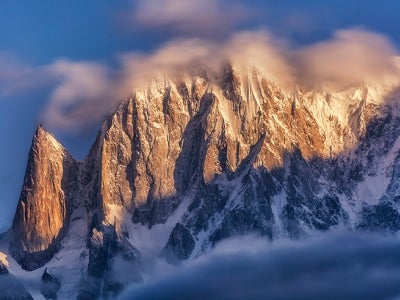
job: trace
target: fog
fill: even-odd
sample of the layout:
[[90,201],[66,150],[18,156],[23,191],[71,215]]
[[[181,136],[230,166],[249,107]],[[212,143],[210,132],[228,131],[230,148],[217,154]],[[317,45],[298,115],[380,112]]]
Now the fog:
[[336,232],[314,237],[300,241],[279,240],[271,243],[260,237],[248,236],[222,242],[210,253],[176,268],[147,279],[144,283],[131,286],[119,299],[236,299],[355,299],[398,299],[400,295],[400,239],[396,236],[381,236],[356,233],[342,233]]

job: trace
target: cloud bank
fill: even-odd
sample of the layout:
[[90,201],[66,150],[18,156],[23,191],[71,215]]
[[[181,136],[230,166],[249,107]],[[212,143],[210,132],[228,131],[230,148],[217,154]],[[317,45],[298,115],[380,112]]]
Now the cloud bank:
[[311,45],[305,48],[290,48],[289,43],[273,37],[267,30],[235,32],[221,42],[204,38],[181,38],[170,41],[151,53],[128,52],[116,56],[116,62],[113,67],[99,62],[58,60],[48,66],[27,67],[22,64],[3,65],[0,77],[0,86],[3,91],[13,92],[44,85],[52,87],[47,108],[43,115],[43,122],[51,128],[69,131],[97,123],[122,100],[130,96],[134,90],[159,75],[172,74],[190,65],[200,64],[216,71],[222,63],[229,61],[240,71],[256,68],[262,72],[266,79],[288,88],[292,88],[298,85],[315,90],[335,90],[370,82],[376,83],[394,81],[398,84],[399,68],[393,58],[399,53],[387,38],[379,34],[357,29],[337,31],[331,39]]
[[254,237],[246,237],[223,242],[210,254],[202,257],[158,278],[151,278],[143,284],[132,286],[119,299],[234,299],[301,299],[398,299],[400,295],[400,258],[399,260],[400,238],[392,236],[370,236],[351,233],[333,233],[303,241],[278,241],[270,244],[263,239]]
[[[145,30],[152,28],[173,33],[170,37],[172,39],[151,53],[132,52],[123,54],[117,53],[112,67],[101,62],[72,61],[60,59],[47,66],[30,66],[0,53],[0,93],[13,93],[42,86],[52,87],[47,108],[43,115],[43,121],[50,127],[66,131],[97,122],[119,102],[129,96],[135,88],[159,74],[174,72],[178,68],[194,63],[200,63],[216,68],[223,62],[228,60],[241,69],[256,67],[270,80],[280,85],[289,87],[300,85],[315,89],[331,88],[340,89],[355,84],[361,84],[367,81],[379,81],[398,76],[398,70],[393,63],[393,57],[397,55],[397,50],[385,36],[359,29],[340,30],[334,33],[333,38],[302,48],[292,48],[289,41],[283,41],[271,35],[267,30],[235,31],[235,26],[246,20],[256,17],[259,12],[244,6],[238,1],[216,0],[150,0],[144,1],[132,0],[132,7],[127,13],[130,17],[125,25]],[[287,16],[298,27],[307,23],[303,16],[299,19]],[[218,39],[214,38],[217,31]]]
[[[385,82],[399,77],[399,70],[393,58],[397,55],[395,47],[382,35],[357,29],[337,31],[332,39],[301,49],[291,49],[287,44],[273,37],[266,31],[249,31],[232,34],[228,39],[220,42],[197,38],[187,39],[178,39],[167,43],[162,47],[150,54],[128,53],[118,56],[119,68],[115,69],[99,64],[60,61],[49,67],[50,72],[60,78],[50,100],[50,104],[46,113],[46,120],[52,126],[66,128],[71,124],[78,124],[83,121],[88,123],[110,111],[116,103],[129,96],[135,88],[158,75],[171,73],[190,64],[197,63],[205,65],[216,71],[222,62],[229,61],[241,70],[257,67],[268,80],[289,88],[299,85],[314,89],[340,89],[368,82]],[[87,119],[88,114],[94,117]]]
[[216,72],[220,69],[221,65],[228,60],[238,67],[243,69],[253,65],[264,72],[268,80],[287,85],[293,82],[292,72],[284,56],[279,55],[280,50],[272,46],[272,39],[265,30],[256,32],[243,32],[235,34],[225,41],[217,42],[198,38],[184,39],[178,39],[168,43],[159,49],[150,54],[132,53],[125,53],[117,57],[117,67],[113,68],[100,63],[77,62],[64,60],[59,60],[48,66],[42,68],[46,71],[42,74],[53,82],[54,87],[50,97],[48,106],[44,114],[44,122],[53,128],[71,130],[94,123],[110,112],[122,99],[126,99],[137,88],[146,86],[146,83],[161,75],[173,75],[183,70],[199,65],[204,66]]

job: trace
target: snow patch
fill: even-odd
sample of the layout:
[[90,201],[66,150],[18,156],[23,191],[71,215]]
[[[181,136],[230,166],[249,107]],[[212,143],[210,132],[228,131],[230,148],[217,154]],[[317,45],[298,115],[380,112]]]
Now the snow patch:
[[378,164],[379,168],[375,176],[366,176],[364,180],[358,184],[357,189],[357,199],[359,199],[358,204],[364,202],[369,204],[374,205],[378,204],[380,199],[386,192],[391,180],[391,176],[390,169],[397,155],[400,150],[400,137],[399,137],[387,155],[382,158]]
[[86,274],[88,262],[88,254],[85,246],[87,234],[87,228],[86,213],[83,208],[78,208],[73,214],[71,218],[71,223],[69,231],[67,235],[63,240],[59,251],[46,265],[33,271],[25,271],[21,267],[8,252],[8,245],[10,241],[10,235],[3,237],[0,241],[1,257],[5,257],[9,271],[22,283],[34,299],[45,299],[40,291],[41,282],[41,278],[44,272],[45,268],[59,279],[61,283],[61,287],[58,293],[59,299],[75,299],[78,293],[80,279]]
[[283,209],[287,202],[286,199],[286,194],[282,192],[272,197],[271,202],[271,208],[276,226],[276,233],[278,236],[282,235],[285,230],[284,229],[284,225],[281,217]]
[[221,114],[227,125],[228,129],[232,135],[232,136],[237,137],[241,136],[240,135],[240,122],[238,118],[233,110],[232,105],[232,103],[228,100],[216,89],[213,93],[217,97],[218,103],[218,107]]
[[166,244],[171,233],[176,224],[178,223],[187,209],[190,203],[191,197],[185,197],[179,206],[170,216],[165,224],[156,224],[150,228],[146,225],[132,223],[131,219],[131,215],[126,212],[123,213],[124,224],[129,234],[129,242],[142,253],[143,262],[155,259],[160,255],[161,251]]

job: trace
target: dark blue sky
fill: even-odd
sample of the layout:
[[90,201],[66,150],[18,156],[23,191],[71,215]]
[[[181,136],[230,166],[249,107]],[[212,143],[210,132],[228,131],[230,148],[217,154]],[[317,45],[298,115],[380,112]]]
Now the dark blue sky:
[[[0,136],[1,140],[0,155],[0,232],[4,231],[11,223],[18,198],[32,136],[37,124],[42,121],[44,112],[48,106],[56,81],[40,80],[42,69],[62,59],[74,62],[100,63],[112,68],[119,63],[116,58],[120,53],[135,52],[145,53],[154,51],[167,42],[179,38],[198,37],[219,41],[235,31],[245,30],[266,29],[275,36],[285,40],[294,47],[300,47],[330,38],[335,30],[357,27],[384,35],[399,49],[400,43],[399,17],[400,1],[394,0],[379,1],[369,0],[303,1],[294,0],[258,1],[198,0],[194,1],[176,0],[165,0],[167,6],[159,10],[160,0],[133,1],[113,0],[64,1],[44,0],[39,1],[1,0],[0,5]],[[73,131],[44,125],[55,133],[57,137],[77,158],[82,159],[93,141],[98,123],[94,122],[93,127],[77,128]],[[170,9],[174,5],[193,2],[194,10],[187,6],[183,11]]]

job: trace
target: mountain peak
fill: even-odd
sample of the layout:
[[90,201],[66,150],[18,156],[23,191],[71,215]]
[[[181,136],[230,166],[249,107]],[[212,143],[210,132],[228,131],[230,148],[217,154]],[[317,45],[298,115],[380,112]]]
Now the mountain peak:
[[63,152],[67,152],[66,151],[62,144],[55,138],[53,134],[46,130],[42,124],[39,124],[34,134],[33,139],[32,146],[33,148],[37,147],[41,147],[43,150],[47,150],[46,149],[50,151],[50,147],[54,150]]
[[76,185],[78,164],[56,139],[39,124],[33,138],[23,185],[13,224],[14,239],[10,249],[16,259],[27,269],[34,269],[46,262],[50,253],[54,253],[57,248],[57,241],[65,235],[73,205],[73,196]]

